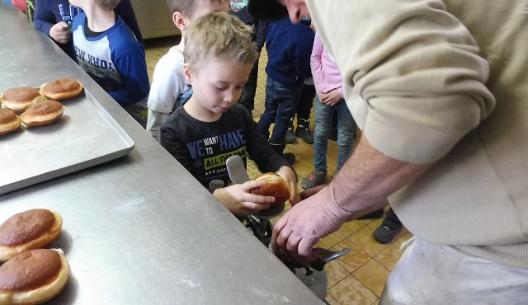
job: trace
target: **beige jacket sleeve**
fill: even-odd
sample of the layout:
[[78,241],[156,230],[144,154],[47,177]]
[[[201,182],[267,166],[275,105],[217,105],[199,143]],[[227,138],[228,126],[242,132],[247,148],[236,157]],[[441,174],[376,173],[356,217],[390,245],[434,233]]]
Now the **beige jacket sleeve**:
[[478,45],[464,25],[447,11],[442,1],[432,0],[331,0],[308,0],[310,13],[325,47],[333,54],[344,78],[346,98],[352,113],[369,142],[386,156],[413,163],[431,163],[442,157],[466,134],[474,128],[491,113],[495,105],[494,98],[485,85],[489,70],[487,61],[480,56]]

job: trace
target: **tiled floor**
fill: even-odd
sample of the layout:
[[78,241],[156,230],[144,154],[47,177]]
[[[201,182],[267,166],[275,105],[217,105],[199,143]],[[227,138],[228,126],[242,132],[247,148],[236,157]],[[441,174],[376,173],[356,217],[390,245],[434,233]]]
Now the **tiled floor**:
[[[357,220],[346,224],[338,231],[325,238],[319,243],[319,247],[339,249],[349,247],[353,250],[349,255],[336,262],[332,262],[326,266],[329,281],[327,302],[333,305],[367,305],[378,304],[387,276],[401,254],[399,248],[401,244],[411,236],[409,232],[405,230],[389,245],[381,245],[372,238],[372,233],[382,220]],[[151,78],[156,63],[161,56],[166,53],[169,48],[178,42],[178,38],[164,38],[145,42],[148,71]],[[297,144],[287,145],[287,150],[296,154],[297,160],[295,168],[301,178],[307,176],[312,169],[312,147],[299,140]],[[267,56],[264,51],[260,60],[258,85],[255,104],[254,119],[258,119],[263,110],[265,90],[265,73],[264,69],[267,61]],[[329,174],[333,174],[337,157],[337,148],[334,142],[330,141],[328,156],[329,168]],[[259,175],[255,164],[248,164],[248,170],[251,176]]]

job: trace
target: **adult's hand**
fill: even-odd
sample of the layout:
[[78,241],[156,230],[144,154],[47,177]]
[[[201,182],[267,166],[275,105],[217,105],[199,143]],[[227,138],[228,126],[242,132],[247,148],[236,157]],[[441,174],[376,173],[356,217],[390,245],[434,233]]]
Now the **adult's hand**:
[[344,222],[366,214],[384,206],[384,200],[391,194],[423,173],[429,166],[428,164],[418,165],[397,160],[384,155],[371,145],[366,138],[362,137],[354,152],[331,183],[316,193],[312,190],[313,195],[297,204],[284,216],[277,223],[274,227],[272,239],[272,246],[275,253],[280,256],[288,256],[297,261],[301,262],[314,257],[312,250],[313,246],[323,237],[337,230]]
[[71,33],[69,29],[69,27],[67,23],[63,21],[57,23],[50,28],[49,35],[54,41],[59,42],[57,43],[65,44],[69,42],[71,38]]
[[263,181],[250,180],[242,184],[235,184],[222,188],[218,189],[213,192],[213,196],[225,206],[229,211],[235,215],[240,216],[255,214],[262,210],[268,209],[275,200],[275,198],[271,196],[264,196],[251,193],[251,191],[262,186]]
[[337,230],[349,217],[349,213],[335,203],[333,198],[332,183],[330,185],[322,189],[317,193],[295,205],[274,226],[272,247],[275,253],[279,256],[288,256],[297,261],[310,261],[317,257],[312,251],[313,246],[323,237]]

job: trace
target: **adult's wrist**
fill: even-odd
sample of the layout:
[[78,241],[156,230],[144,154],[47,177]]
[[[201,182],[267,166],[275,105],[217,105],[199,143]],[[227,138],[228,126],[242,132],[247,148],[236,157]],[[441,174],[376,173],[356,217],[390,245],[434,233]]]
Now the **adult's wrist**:
[[332,220],[332,222],[341,224],[349,219],[353,218],[353,215],[352,211],[348,210],[345,205],[337,201],[335,194],[335,183],[331,182],[330,184],[321,191],[325,197],[323,202],[322,207],[324,211]]

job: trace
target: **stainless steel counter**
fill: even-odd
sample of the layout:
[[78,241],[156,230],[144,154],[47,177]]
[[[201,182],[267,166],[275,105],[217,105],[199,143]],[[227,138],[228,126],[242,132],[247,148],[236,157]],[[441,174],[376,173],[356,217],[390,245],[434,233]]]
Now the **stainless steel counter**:
[[203,188],[126,113],[56,46],[47,38],[31,28],[25,19],[12,9],[0,3],[0,48],[3,55],[0,59],[0,90],[15,86],[38,84],[48,79],[68,75],[79,79],[85,86],[135,141],[136,147],[127,157],[30,187],[0,196],[0,221],[19,211],[38,207],[51,208],[60,212],[64,219],[63,236],[53,245],[64,249],[71,266],[71,276],[65,290],[48,304],[106,304],[110,305],[199,304],[323,304],[302,283],[240,225],[230,213],[214,201],[213,197]]

